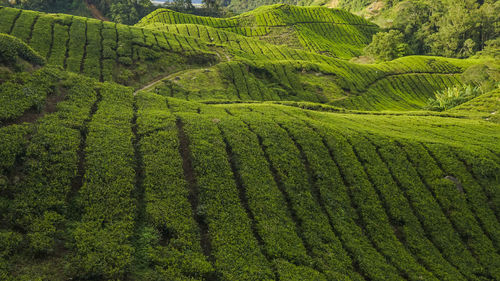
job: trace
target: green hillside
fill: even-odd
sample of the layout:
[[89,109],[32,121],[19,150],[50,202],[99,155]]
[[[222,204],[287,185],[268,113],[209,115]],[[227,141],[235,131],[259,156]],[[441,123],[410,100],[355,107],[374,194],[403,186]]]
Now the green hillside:
[[[459,59],[425,56],[409,56],[382,63],[359,64],[349,60],[367,44],[378,27],[347,12],[336,9],[272,5],[231,18],[212,18],[187,15],[167,10],[157,10],[134,27],[64,14],[50,14],[0,7],[0,280],[12,281],[45,280],[219,280],[344,280],[348,281],[423,280],[470,281],[500,280],[500,106],[498,61],[491,58]],[[476,86],[483,91],[446,111],[428,111],[430,99],[446,90]]]
[[362,18],[349,13],[343,10],[314,7],[302,7],[287,5],[272,5],[270,6],[263,6],[251,11],[232,18],[225,18],[219,19],[183,14],[166,9],[159,9],[149,15],[139,22],[139,26],[147,27],[152,24],[158,29],[158,22],[169,25],[176,24],[191,24],[202,25],[251,37],[279,45],[283,44],[292,47],[303,49],[336,57],[349,58],[361,55],[362,50],[371,40],[372,35],[378,31],[378,27]]
[[265,5],[280,4],[284,4],[304,6],[317,6],[326,4],[330,0],[256,0],[252,1],[242,0],[232,0],[224,2],[229,6],[229,8],[237,12],[241,12],[253,10],[257,8]]
[[489,121],[500,123],[500,117],[499,113],[500,107],[500,89],[498,89],[493,91],[489,92],[471,100],[452,109],[452,111],[457,112],[466,112],[469,114],[477,114],[482,115],[483,118]]
[[45,14],[37,12],[0,7],[0,33],[6,33],[21,39],[47,59],[48,64],[60,66],[69,71],[84,74],[102,81],[114,81],[133,84],[142,83],[170,69],[183,68],[191,64],[208,64],[216,60],[215,55],[205,44],[198,44],[193,39],[166,33],[153,31],[107,22],[86,18],[61,14]]

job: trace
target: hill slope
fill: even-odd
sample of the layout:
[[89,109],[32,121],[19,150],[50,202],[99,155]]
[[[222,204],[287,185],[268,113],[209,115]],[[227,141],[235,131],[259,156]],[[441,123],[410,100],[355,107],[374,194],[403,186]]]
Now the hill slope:
[[[306,51],[281,47],[231,32],[196,24],[165,25],[156,23],[148,24],[147,28],[131,27],[93,20],[62,15],[54,15],[4,8],[0,10],[3,17],[2,30],[22,39],[46,58],[49,64],[61,66],[70,71],[77,72],[105,81],[114,81],[130,85],[143,84],[158,77],[165,79],[169,85],[179,86],[178,93],[185,96],[185,87],[196,94],[190,99],[214,100],[297,100],[330,103],[357,110],[420,109],[432,92],[460,82],[456,75],[478,62],[427,57],[410,57],[384,64],[360,65]],[[403,85],[397,89],[390,88],[385,78],[402,81]],[[209,71],[192,70],[196,73],[188,79],[176,79],[192,73],[182,69],[199,69],[200,65]],[[274,6],[259,10],[277,13],[283,10],[283,6]],[[386,96],[390,103],[371,101],[379,94]],[[419,96],[411,97],[415,83],[424,85],[418,90]],[[211,24],[217,26],[226,26],[236,18]],[[208,18],[185,16],[202,21]],[[281,22],[293,22],[285,17],[281,17]],[[250,94],[253,88],[262,92]],[[209,67],[218,62],[223,62],[214,67]],[[65,42],[65,44],[56,44],[52,42]],[[196,81],[207,81],[211,85],[201,82]],[[158,12],[148,18],[156,17]]]
[[[230,19],[201,18],[164,11],[156,12],[134,27],[82,18],[0,8],[0,35],[2,56],[9,46],[17,46],[10,62],[0,61],[0,280],[23,280],[374,280],[500,280],[500,124],[493,113],[498,111],[498,89],[445,112],[420,111],[435,91],[463,83],[460,73],[484,61],[411,56],[380,64],[361,65],[308,50],[276,45],[241,30],[272,30],[273,26],[301,24],[300,14],[285,11],[317,11],[278,5]],[[259,17],[276,21],[272,26],[257,26]],[[350,15],[345,12],[321,10],[328,15]],[[157,20],[167,15],[171,22]]]
[[[227,280],[293,280],[315,276],[315,280],[347,279],[400,280],[426,276],[426,280],[464,280],[481,276],[498,279],[498,216],[499,125],[478,121],[437,116],[369,115],[322,113],[279,105],[206,105],[143,92],[134,97],[130,88],[98,83],[83,77],[69,76],[63,87],[67,93],[55,112],[31,124],[0,127],[2,161],[2,209],[3,241],[10,241],[3,261],[13,278],[45,276],[52,280],[97,276],[103,279],[111,279],[126,275],[131,279],[157,278],[162,279],[183,278]],[[44,253],[44,258],[26,259],[28,253]],[[57,275],[66,265],[69,270]],[[462,239],[465,232],[472,238]]]
[[253,1],[241,0],[231,0],[225,2],[228,3],[229,8],[237,12],[241,12],[250,11],[255,9],[261,6],[267,5],[278,4],[278,3],[294,5],[306,6],[315,5],[323,5],[329,1],[327,0],[257,0]]
[[27,43],[47,60],[49,64],[60,66],[70,71],[84,74],[102,81],[115,81],[134,84],[138,82],[144,82],[167,70],[166,64],[173,69],[182,68],[189,64],[207,64],[216,60],[215,54],[202,44],[196,44],[194,40],[163,33],[118,24],[62,14],[50,14],[0,7],[0,32],[15,36]]
[[342,10],[316,7],[300,7],[280,4],[280,5],[262,6],[250,12],[228,19],[216,19],[183,14],[165,9],[159,9],[149,15],[139,22],[139,26],[147,26],[153,23],[176,24],[193,24],[204,25],[256,38],[276,44],[284,44],[289,46],[308,50],[336,57],[349,58],[360,55],[362,50],[371,40],[372,35],[379,30],[377,26],[359,17]]

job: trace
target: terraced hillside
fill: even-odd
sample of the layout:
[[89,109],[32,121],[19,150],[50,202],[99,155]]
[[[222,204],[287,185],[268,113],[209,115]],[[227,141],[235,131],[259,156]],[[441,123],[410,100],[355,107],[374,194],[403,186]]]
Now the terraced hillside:
[[254,10],[232,18],[224,19],[209,18],[183,14],[166,9],[159,9],[144,18],[138,25],[143,26],[160,23],[169,25],[176,24],[193,24],[207,26],[240,34],[249,37],[255,37],[274,44],[284,44],[291,47],[303,49],[336,57],[347,58],[359,56],[362,50],[371,40],[372,35],[378,31],[378,27],[362,18],[342,10],[316,7],[302,7],[280,4],[268,6],[262,6]]
[[145,92],[134,95],[132,89],[71,74],[59,73],[58,91],[49,95],[65,95],[57,104],[57,110],[30,123],[0,127],[2,164],[2,243],[6,249],[2,252],[3,276],[30,278],[40,277],[52,280],[81,279],[91,276],[100,279],[126,278],[131,280],[189,278],[196,280],[297,280],[314,276],[314,280],[418,280],[444,280],[499,279],[499,220],[499,125],[454,117],[323,113],[281,105],[240,104],[234,105],[207,105]]
[[325,63],[312,64],[304,61],[293,61],[263,62],[259,64],[245,62],[225,62],[209,68],[180,71],[153,86],[163,94],[178,98],[208,102],[226,100],[233,102],[249,100],[260,101],[305,101],[327,103],[336,106],[356,110],[416,110],[425,107],[429,98],[437,91],[449,86],[461,84],[460,74],[469,66],[478,63],[472,60],[466,61],[414,56],[402,58],[388,63],[367,66],[331,60],[329,66]]
[[[210,23],[196,22],[167,24],[155,23],[133,27],[76,17],[0,8],[0,280],[222,280],[341,280],[364,281],[407,280],[500,280],[500,134],[498,88],[445,112],[421,111],[435,91],[464,83],[462,72],[485,61],[413,56],[379,64],[363,65],[309,51],[276,45],[221,26],[234,19],[210,19]],[[259,10],[280,11],[281,5]]]
[[10,34],[22,40],[47,59],[49,64],[60,66],[69,71],[84,74],[102,81],[116,81],[121,83],[136,82],[143,83],[166,71],[170,71],[183,68],[191,64],[207,64],[216,60],[215,54],[208,49],[204,44],[197,44],[194,39],[163,32],[159,32],[85,18],[61,14],[47,14],[31,11],[0,7],[0,33]]
[[[311,52],[278,46],[231,32],[196,24],[186,24],[166,25],[155,23],[144,28],[124,26],[95,20],[63,15],[53,15],[3,8],[0,13],[4,22],[2,31],[22,39],[46,58],[49,64],[61,66],[67,70],[87,75],[103,81],[113,81],[128,85],[136,85],[160,78],[167,82],[163,89],[171,95],[200,100],[292,100],[330,103],[352,109],[363,110],[420,109],[435,91],[461,82],[456,78],[468,67],[478,62],[471,60],[457,60],[427,57],[409,57],[383,64],[369,65],[359,65]],[[220,27],[234,20],[213,19]],[[279,12],[282,6],[270,6],[270,11]],[[395,80],[397,87],[388,84]],[[54,44],[54,42],[64,42],[67,44]],[[185,16],[193,19],[197,17]]]
[[327,4],[331,0],[256,0],[252,1],[244,0],[231,0],[226,2],[230,9],[239,12],[251,11],[261,6],[266,5],[270,5],[280,3],[294,5],[304,6],[308,6],[312,5],[314,6]]
[[485,94],[484,94],[454,108],[450,111],[457,112],[466,112],[469,114],[474,114],[483,115],[483,118],[489,121],[500,123],[500,89],[498,89]]

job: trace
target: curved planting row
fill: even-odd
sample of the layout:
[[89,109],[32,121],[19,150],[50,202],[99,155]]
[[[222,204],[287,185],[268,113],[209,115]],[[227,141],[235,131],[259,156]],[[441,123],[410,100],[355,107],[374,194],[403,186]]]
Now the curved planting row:
[[163,24],[155,23],[146,26],[146,29],[151,29],[165,31],[169,33],[177,34],[191,38],[199,39],[210,44],[222,44],[226,51],[237,57],[253,60],[309,60],[321,62],[320,58],[315,57],[315,54],[285,47],[281,47],[237,34],[223,30],[200,25],[184,24]]
[[[342,10],[313,7],[308,8],[285,5],[274,5],[262,7],[250,12],[229,19],[215,19],[184,14],[165,9],[157,10],[143,19],[138,25],[146,27],[159,23],[168,24],[191,24],[202,25],[224,30],[246,36],[260,37],[270,35],[274,32],[283,33],[282,27],[293,27],[295,40],[301,43],[303,48],[320,53],[327,52],[331,55],[336,57],[349,58],[360,55],[363,47],[367,45],[371,40],[372,35],[378,31],[378,27],[359,17]],[[282,43],[293,45],[291,41]]]
[[[0,168],[2,239],[9,242],[0,257],[3,273],[32,279],[51,272],[32,270],[38,255],[43,254],[62,279],[87,277],[118,279],[128,275],[130,279],[251,280],[296,280],[312,278],[319,280],[475,280],[499,278],[500,250],[498,212],[498,149],[495,145],[500,139],[497,124],[433,116],[399,116],[320,113],[276,105],[249,104],[206,105],[143,92],[134,97],[131,89],[70,75],[66,99],[58,105],[58,111],[41,119],[34,125],[10,125],[1,128]],[[225,66],[237,76],[244,68],[242,64],[232,63]],[[252,86],[234,81],[242,88]]]
[[177,12],[167,9],[157,9],[142,19],[137,25],[144,25],[156,22],[170,24],[195,24],[204,25],[217,28],[226,27],[232,27],[237,25],[237,21],[234,19],[217,18],[197,16],[195,15],[185,14]]
[[343,58],[349,58],[361,55],[362,54],[362,50],[371,40],[371,36],[378,30],[375,28],[363,26],[343,25],[339,25],[328,23],[306,23],[304,24],[298,24],[294,27],[297,32],[303,46],[310,50],[320,53],[327,53],[332,56]]
[[17,255],[26,256],[50,256],[58,249],[65,247],[64,243],[68,242],[66,233],[74,214],[72,207],[73,199],[79,185],[77,178],[81,161],[80,156],[88,119],[92,114],[92,110],[97,98],[94,81],[88,78],[59,74],[65,93],[64,101],[57,103],[57,111],[40,119],[33,124],[13,125],[1,128],[2,140],[9,141],[8,145],[2,145],[1,152],[4,160],[1,166],[2,198],[2,241],[11,241],[7,244],[2,244],[13,251],[3,253],[0,260],[5,259],[4,255],[14,254],[7,263],[2,263],[0,275],[8,279],[13,270],[9,270]]
[[429,98],[433,97],[435,92],[442,90],[446,88],[461,84],[460,75],[434,74],[404,74],[400,75],[393,75],[378,81],[369,87],[366,92],[358,96],[354,96],[341,100],[333,102],[333,105],[356,110],[415,110],[424,108],[427,104]]
[[[325,59],[321,62],[311,63],[304,60],[291,60],[240,62],[232,61],[219,64],[215,67],[206,69],[181,72],[158,86],[158,90],[167,96],[192,100],[207,101],[226,100],[257,101],[293,101],[328,102],[345,108],[359,110],[413,110],[425,107],[429,98],[433,96],[435,92],[451,86],[461,84],[460,75],[464,68],[450,60],[437,61],[432,64],[433,58],[409,57],[403,60],[396,60],[390,63],[369,65],[358,65],[334,59]],[[259,44],[251,44],[256,41],[249,40],[238,42],[243,50],[259,52]],[[293,56],[288,50],[283,48],[275,56]],[[415,63],[415,68],[404,68],[408,63]],[[317,59],[325,58],[317,55]],[[185,29],[180,25],[179,30]],[[301,55],[298,51],[294,55]]]
[[282,4],[276,4],[278,5],[262,6],[250,12],[245,13],[235,18],[241,17],[241,20],[245,20],[254,17],[258,24],[271,26],[274,25],[278,25],[283,23],[288,25],[300,23],[327,23],[325,22],[340,24],[364,25],[371,26],[377,26],[361,17],[355,15],[345,10],[339,9],[332,9],[324,7],[304,7]]
[[134,249],[131,244],[130,240],[134,232],[137,204],[133,197],[136,182],[135,171],[137,164],[134,159],[133,134],[132,130],[133,106],[133,100],[132,89],[110,84],[103,84],[99,94],[101,98],[96,111],[88,125],[88,135],[86,139],[83,185],[79,191],[77,201],[81,218],[71,233],[71,237],[75,240],[71,248],[72,256],[71,263],[74,270],[71,274],[78,276],[99,276],[104,279],[125,274],[133,262]]
[[117,81],[123,83],[129,83],[133,80],[144,79],[142,71],[146,69],[150,79],[156,73],[166,71],[157,64],[178,64],[183,63],[203,64],[214,59],[213,54],[209,54],[205,44],[195,39],[147,29],[143,29],[78,17],[65,15],[52,15],[8,8],[0,9],[0,16],[2,20],[2,28],[9,26],[1,31],[13,35],[24,41],[48,60],[49,64],[60,66],[70,71],[84,74],[102,81]]
[[170,24],[193,24],[206,25],[211,27],[220,28],[240,27],[247,26],[253,27],[258,26],[269,26],[292,25],[300,23],[328,22],[339,24],[363,25],[377,27],[374,24],[360,17],[340,9],[331,9],[320,7],[301,7],[290,5],[277,4],[277,5],[263,6],[249,12],[230,18],[212,18],[180,13],[167,9],[158,9],[145,17],[139,22],[139,25],[146,25],[156,22]]
[[473,112],[475,114],[486,114],[485,118],[488,120],[499,123],[500,121],[499,113],[500,107],[500,89],[498,89],[482,95],[452,109],[452,112],[463,112],[467,111],[469,113]]

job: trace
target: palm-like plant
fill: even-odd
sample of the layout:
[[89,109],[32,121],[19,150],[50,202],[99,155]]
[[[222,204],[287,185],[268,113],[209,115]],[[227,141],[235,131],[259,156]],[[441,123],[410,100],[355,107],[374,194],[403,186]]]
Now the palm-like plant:
[[441,111],[450,109],[468,101],[473,98],[476,97],[482,93],[479,87],[470,85],[462,85],[460,86],[449,87],[444,90],[436,92],[434,98],[429,98],[427,109]]

